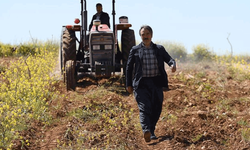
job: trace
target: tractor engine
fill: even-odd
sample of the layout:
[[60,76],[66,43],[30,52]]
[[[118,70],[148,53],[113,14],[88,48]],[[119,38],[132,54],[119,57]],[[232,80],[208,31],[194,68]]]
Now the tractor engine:
[[113,31],[111,31],[107,25],[103,24],[98,24],[94,23],[89,35],[89,54],[90,66],[96,74],[96,76],[107,76],[109,77],[114,70],[115,56],[114,45],[115,43]]

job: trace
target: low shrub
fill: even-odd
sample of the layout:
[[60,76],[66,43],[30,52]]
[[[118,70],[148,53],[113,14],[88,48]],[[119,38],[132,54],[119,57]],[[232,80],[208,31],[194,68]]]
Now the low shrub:
[[13,54],[13,49],[12,45],[8,44],[4,44],[0,42],[0,57],[12,56]]
[[210,49],[209,47],[203,44],[199,44],[193,47],[193,57],[195,61],[200,61],[204,60],[208,61],[214,59],[215,55]]
[[18,44],[19,45],[4,44],[0,42],[0,57],[18,56],[23,56],[39,54],[42,52],[44,52],[44,49],[46,49],[46,51],[51,51],[55,49],[57,50],[59,47],[59,42],[55,40],[51,39],[53,40],[48,40],[44,42],[43,41],[33,40],[32,41]]
[[171,56],[172,57],[175,59],[182,61],[185,61],[187,57],[187,51],[184,45],[180,43],[172,42],[159,42],[160,44],[164,46],[166,50]]

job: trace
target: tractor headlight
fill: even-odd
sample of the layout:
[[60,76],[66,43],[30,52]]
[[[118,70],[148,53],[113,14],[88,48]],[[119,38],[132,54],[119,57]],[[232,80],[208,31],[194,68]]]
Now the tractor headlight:
[[112,49],[112,45],[105,45],[105,50],[109,50]]
[[100,45],[93,45],[93,50],[100,50]]

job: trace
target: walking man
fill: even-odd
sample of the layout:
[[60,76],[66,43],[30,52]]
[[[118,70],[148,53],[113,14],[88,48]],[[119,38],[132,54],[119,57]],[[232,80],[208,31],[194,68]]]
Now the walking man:
[[154,132],[157,123],[161,114],[162,109],[163,97],[163,87],[168,88],[168,79],[167,74],[164,67],[164,61],[171,67],[172,72],[176,72],[176,63],[174,59],[169,55],[163,46],[156,44],[155,45],[152,41],[153,32],[151,26],[145,25],[140,28],[139,33],[141,37],[142,41],[139,45],[132,47],[128,58],[126,70],[126,88],[129,93],[134,93],[134,95],[138,105],[140,117],[140,121],[145,141],[149,142],[153,139],[157,139],[157,138]]

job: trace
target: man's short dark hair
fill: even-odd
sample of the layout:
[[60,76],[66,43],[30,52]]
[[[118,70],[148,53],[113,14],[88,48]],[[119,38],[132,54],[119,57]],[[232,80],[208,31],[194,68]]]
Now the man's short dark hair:
[[141,36],[140,30],[141,31],[143,29],[147,29],[151,34],[152,35],[153,35],[153,31],[151,27],[148,25],[145,25],[141,26],[141,27],[139,31],[139,35]]
[[96,6],[97,8],[97,6],[101,6],[102,8],[102,4],[101,3],[97,3]]

